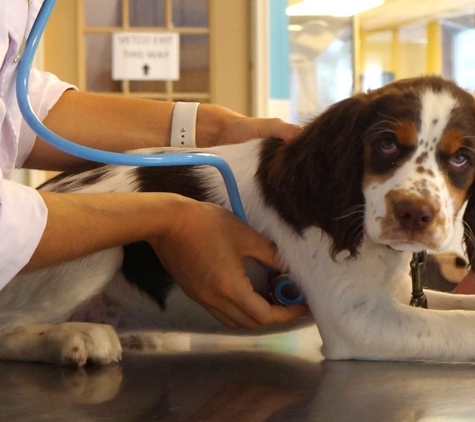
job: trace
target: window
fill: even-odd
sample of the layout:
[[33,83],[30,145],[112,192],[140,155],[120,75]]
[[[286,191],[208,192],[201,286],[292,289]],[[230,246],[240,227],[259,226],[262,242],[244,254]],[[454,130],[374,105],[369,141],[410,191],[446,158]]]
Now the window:
[[[211,101],[210,82],[211,69],[209,10],[209,0],[80,0],[79,17],[79,87],[87,91],[113,93],[127,96],[132,95],[137,97],[171,101],[194,101],[207,102]],[[112,35],[118,31],[156,33],[173,32],[178,33],[180,38],[180,76],[178,81],[142,81],[124,80],[118,81],[112,79]]]
[[457,16],[442,20],[443,36],[443,66],[444,76],[453,79],[463,88],[473,93],[475,92],[475,52],[472,45],[475,41],[475,14],[464,14]]

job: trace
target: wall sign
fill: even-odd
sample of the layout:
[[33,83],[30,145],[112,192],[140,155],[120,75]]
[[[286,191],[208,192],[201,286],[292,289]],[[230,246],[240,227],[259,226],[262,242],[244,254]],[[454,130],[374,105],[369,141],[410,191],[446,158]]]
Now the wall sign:
[[112,80],[179,80],[179,35],[176,33],[153,33],[131,32],[118,32],[113,34],[112,55]]

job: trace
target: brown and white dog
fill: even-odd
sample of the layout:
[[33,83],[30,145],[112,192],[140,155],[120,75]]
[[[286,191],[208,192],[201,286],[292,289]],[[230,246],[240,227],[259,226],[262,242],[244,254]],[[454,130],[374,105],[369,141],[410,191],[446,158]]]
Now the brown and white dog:
[[[330,359],[349,359],[459,361],[475,361],[475,312],[475,297],[428,292],[430,310],[408,307],[410,294],[409,265],[411,253],[425,249],[443,250],[454,237],[454,226],[462,223],[461,208],[468,198],[464,220],[469,258],[475,259],[472,229],[475,224],[475,197],[471,198],[475,175],[475,101],[470,95],[452,83],[436,77],[424,77],[395,82],[380,89],[356,95],[334,105],[308,125],[298,139],[288,144],[278,139],[256,140],[244,144],[211,148],[204,151],[223,157],[230,165],[236,177],[249,223],[266,237],[277,244],[282,262],[302,288],[323,340],[323,355]],[[144,330],[222,332],[227,330],[184,295],[169,278],[147,244],[140,243],[104,251],[72,262],[17,277],[0,292],[0,358],[83,364],[88,360],[104,364],[121,358],[121,346],[115,330],[122,331]],[[171,191],[230,207],[223,182],[217,170],[203,167],[135,168],[104,165],[54,179],[41,188],[59,192],[100,192]],[[267,275],[252,275],[256,289],[262,289]],[[165,153],[170,150],[147,149],[143,153]]]

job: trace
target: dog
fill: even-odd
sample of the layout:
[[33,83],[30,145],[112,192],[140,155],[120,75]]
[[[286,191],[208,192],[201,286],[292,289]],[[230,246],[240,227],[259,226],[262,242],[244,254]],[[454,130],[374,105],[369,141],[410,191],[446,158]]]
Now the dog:
[[[475,360],[475,312],[475,297],[427,291],[430,309],[415,308],[408,305],[411,289],[409,266],[412,253],[427,249],[441,251],[452,241],[456,224],[464,224],[467,255],[473,266],[475,255],[473,232],[475,221],[475,99],[452,82],[436,77],[422,77],[397,81],[379,89],[357,94],[332,106],[310,123],[294,141],[288,142],[273,138],[200,150],[223,157],[233,170],[250,225],[277,244],[281,262],[303,291],[323,341],[322,354],[329,359],[397,360],[402,361],[471,362]],[[171,338],[167,331],[210,332],[229,332],[183,293],[170,279],[147,243],[137,243],[120,248],[113,248],[60,265],[17,276],[0,292],[0,359],[29,360],[83,365],[89,360],[103,365],[121,359],[121,344],[116,332],[140,330],[162,330],[163,349]],[[101,192],[170,191],[229,207],[229,202],[220,173],[212,167],[132,167],[94,165],[88,169],[58,176],[40,188],[58,192]],[[254,273],[250,276],[256,289],[266,295],[267,272],[251,262]],[[171,149],[145,149],[134,153],[167,153]],[[309,323],[304,320],[295,323],[293,327]]]

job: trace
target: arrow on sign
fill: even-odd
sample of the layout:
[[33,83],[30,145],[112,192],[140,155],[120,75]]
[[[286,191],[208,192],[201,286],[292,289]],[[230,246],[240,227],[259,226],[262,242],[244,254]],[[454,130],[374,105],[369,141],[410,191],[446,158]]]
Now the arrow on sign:
[[143,69],[144,75],[147,76],[148,76],[150,68],[147,64],[145,64],[142,69]]

